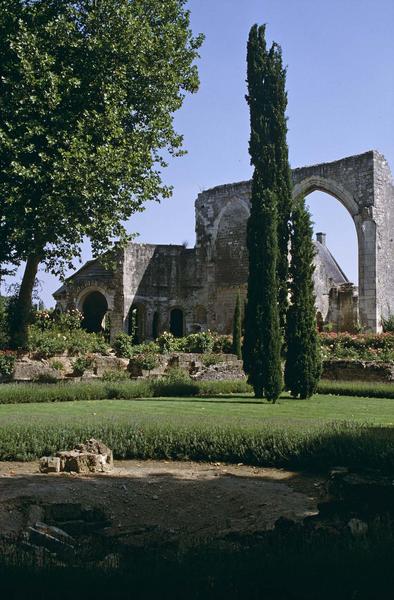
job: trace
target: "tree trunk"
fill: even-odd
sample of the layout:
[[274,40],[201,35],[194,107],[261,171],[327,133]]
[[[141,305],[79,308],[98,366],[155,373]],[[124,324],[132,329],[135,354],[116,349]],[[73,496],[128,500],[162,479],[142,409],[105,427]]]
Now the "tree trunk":
[[10,330],[11,343],[13,348],[26,348],[28,339],[28,327],[31,316],[32,304],[32,297],[34,285],[40,261],[40,257],[36,255],[28,257],[18,296],[14,306],[13,313],[11,316]]

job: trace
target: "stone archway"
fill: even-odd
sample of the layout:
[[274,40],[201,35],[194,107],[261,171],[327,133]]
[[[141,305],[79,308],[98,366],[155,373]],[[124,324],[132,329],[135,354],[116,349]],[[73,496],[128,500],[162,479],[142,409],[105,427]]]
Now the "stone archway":
[[108,310],[108,305],[107,300],[101,292],[97,291],[93,291],[86,295],[82,303],[82,315],[83,313],[82,327],[87,331],[91,333],[100,333],[104,331],[105,326],[104,322],[105,316]]
[[325,192],[339,200],[348,211],[352,218],[356,229],[358,242],[359,288],[359,311],[361,324],[366,330],[381,331],[381,319],[394,311],[394,190],[390,170],[383,156],[374,151],[346,158],[336,161],[292,170],[293,185],[293,199],[305,197],[312,192],[317,191]]
[[128,333],[133,339],[133,344],[141,344],[145,340],[146,336],[146,310],[144,305],[140,303],[136,303],[131,306],[128,317]]
[[[356,228],[358,241],[359,273],[358,281],[359,289],[359,305],[360,319],[362,326],[371,331],[381,331],[381,319],[394,314],[394,186],[389,166],[384,157],[376,151],[371,151],[332,162],[313,165],[291,170],[294,187],[293,198],[305,196],[314,191],[323,191],[335,197],[345,206],[352,218]],[[196,250],[201,261],[205,261],[208,281],[216,281],[215,265],[218,233],[224,212],[233,209],[227,207],[233,204],[238,225],[242,223],[249,208],[251,192],[251,181],[218,186],[200,193],[196,201]],[[209,318],[209,325],[220,330],[220,324],[215,316],[222,311],[223,298],[218,296],[214,288],[208,298]],[[247,208],[246,212],[242,213],[241,204]]]

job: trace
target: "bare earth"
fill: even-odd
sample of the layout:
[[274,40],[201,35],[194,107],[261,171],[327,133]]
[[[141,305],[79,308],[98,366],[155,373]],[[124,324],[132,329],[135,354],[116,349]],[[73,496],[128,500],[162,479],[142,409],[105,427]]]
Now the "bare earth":
[[251,533],[272,528],[279,516],[299,520],[317,512],[317,503],[321,501],[324,491],[322,478],[281,470],[236,465],[157,461],[117,461],[113,473],[96,475],[57,474],[45,475],[38,473],[38,463],[0,462],[0,534],[14,534],[43,519],[40,506],[61,503],[79,504],[103,510],[110,523],[106,533],[112,538],[118,537],[135,545],[175,540],[182,541],[223,537],[235,533]]

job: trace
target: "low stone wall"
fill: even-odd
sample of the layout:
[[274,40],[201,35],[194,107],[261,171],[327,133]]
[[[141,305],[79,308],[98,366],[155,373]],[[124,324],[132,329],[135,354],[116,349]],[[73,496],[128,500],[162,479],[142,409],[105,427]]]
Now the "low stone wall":
[[101,379],[105,372],[119,370],[128,372],[131,379],[148,378],[158,378],[164,376],[171,368],[178,368],[188,372],[192,378],[197,380],[228,379],[240,379],[245,378],[242,368],[242,363],[235,355],[225,354],[212,355],[217,362],[208,366],[204,364],[203,355],[195,353],[173,353],[165,355],[157,355],[158,366],[151,370],[146,370],[141,368],[137,359],[125,359],[114,356],[91,355],[92,364],[81,376],[77,376],[74,371],[74,364],[77,357],[55,356],[48,359],[34,359],[28,355],[16,359],[12,380],[18,382],[24,382],[45,380],[74,381]]
[[394,382],[394,362],[388,363],[354,360],[325,360],[323,366],[323,371],[322,378],[330,380],[347,381],[382,382]]
[[[210,380],[245,379],[241,361],[233,354],[223,354],[213,355],[216,361],[214,364],[207,364],[204,355],[195,353],[172,353],[165,355],[157,355],[158,365],[150,371],[141,368],[137,359],[124,359],[113,356],[92,355],[92,366],[87,369],[82,376],[75,376],[74,367],[75,357],[59,356],[41,360],[33,359],[27,355],[16,360],[13,377],[13,381],[25,382],[49,379],[65,380],[69,381],[92,380],[102,378],[105,372],[117,370],[127,371],[131,379],[148,378],[158,378],[166,375],[170,369],[177,368],[187,371],[194,380]],[[337,381],[394,382],[394,363],[387,363],[353,360],[325,360],[323,366],[322,379]]]
[[157,377],[164,376],[170,369],[177,368],[188,372],[192,379],[201,380],[245,379],[245,375],[242,368],[242,361],[239,360],[236,355],[228,354],[222,354],[212,355],[216,360],[215,364],[208,365],[204,364],[204,355],[197,353],[173,353],[166,355],[158,355],[158,360],[159,364],[156,368],[149,371],[140,368],[136,361],[130,359],[129,370],[133,378],[148,377]]
[[12,380],[22,382],[34,381],[43,378],[62,380],[75,380],[101,378],[106,371],[118,369],[127,370],[129,364],[129,360],[112,356],[92,355],[92,367],[87,369],[82,377],[75,376],[74,365],[76,357],[60,356],[55,356],[48,359],[33,359],[28,354],[16,360]]

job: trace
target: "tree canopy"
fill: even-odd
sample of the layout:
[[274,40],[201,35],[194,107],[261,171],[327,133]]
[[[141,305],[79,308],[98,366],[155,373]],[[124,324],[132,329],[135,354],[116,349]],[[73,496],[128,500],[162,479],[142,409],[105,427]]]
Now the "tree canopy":
[[94,255],[106,250],[116,241],[128,239],[122,222],[143,207],[145,201],[169,196],[172,190],[163,184],[161,174],[168,156],[182,154],[182,137],[174,129],[173,114],[182,104],[186,93],[197,91],[199,82],[195,61],[202,38],[193,36],[184,0],[34,0],[0,0],[0,264],[18,265],[25,260],[30,274],[20,288],[25,297],[40,262],[55,274],[60,274],[80,252],[80,244],[86,236],[90,238]]

